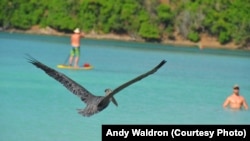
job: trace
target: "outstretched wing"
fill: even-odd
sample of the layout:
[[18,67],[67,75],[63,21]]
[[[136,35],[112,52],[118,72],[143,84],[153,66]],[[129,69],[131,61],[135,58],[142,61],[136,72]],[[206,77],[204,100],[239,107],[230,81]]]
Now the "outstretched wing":
[[68,77],[62,73],[59,72],[47,66],[33,58],[34,57],[28,56],[30,58],[27,58],[29,62],[36,66],[37,67],[41,69],[47,74],[53,78],[58,81],[62,84],[70,91],[77,96],[80,97],[83,102],[88,103],[88,100],[92,99],[95,96],[90,93],[90,92],[80,85],[73,80]]
[[165,59],[164,61],[163,59],[158,65],[151,70],[131,80],[123,84],[116,88],[108,95],[99,103],[102,104],[102,102],[106,101],[112,97],[114,97],[112,96],[119,92],[125,88],[138,81],[139,81],[144,78],[154,73],[166,63]]

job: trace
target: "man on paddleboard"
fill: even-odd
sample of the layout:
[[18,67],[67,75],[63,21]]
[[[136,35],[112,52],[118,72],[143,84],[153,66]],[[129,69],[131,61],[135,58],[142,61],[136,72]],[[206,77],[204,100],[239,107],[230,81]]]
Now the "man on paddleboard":
[[[73,31],[75,32],[71,35],[71,45],[72,47],[70,51],[69,64],[71,66],[73,65],[75,67],[80,67],[78,66],[80,55],[80,43],[81,37],[84,37],[85,36],[83,32],[81,32],[79,28],[77,28]],[[72,64],[73,62],[74,60],[74,65]]]
[[247,103],[244,97],[239,94],[239,89],[241,88],[237,85],[234,85],[233,88],[233,94],[229,96],[228,96],[223,105],[224,109],[225,108],[228,106],[232,109],[237,110],[242,108],[243,106],[245,110],[247,110],[248,108],[248,107]]

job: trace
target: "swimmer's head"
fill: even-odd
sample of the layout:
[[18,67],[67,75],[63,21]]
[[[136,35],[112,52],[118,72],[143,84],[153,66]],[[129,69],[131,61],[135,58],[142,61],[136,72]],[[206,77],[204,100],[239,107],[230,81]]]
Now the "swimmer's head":
[[233,89],[235,89],[239,90],[240,89],[239,85],[235,84],[233,87]]
[[239,94],[239,88],[240,90],[239,84],[238,86],[237,84],[233,86],[233,93],[237,95]]

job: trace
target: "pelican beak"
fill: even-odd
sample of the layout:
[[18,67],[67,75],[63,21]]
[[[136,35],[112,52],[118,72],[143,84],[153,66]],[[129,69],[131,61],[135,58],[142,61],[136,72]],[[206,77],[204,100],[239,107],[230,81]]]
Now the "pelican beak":
[[[112,90],[108,88],[104,90],[104,91],[106,95],[106,96],[110,94],[112,91]],[[113,96],[110,98],[110,102],[111,101],[116,105],[114,106],[118,106],[118,104]]]
[[[117,107],[118,105],[118,104],[114,97],[112,96],[110,99],[111,102],[112,100],[113,104],[115,104]],[[106,96],[110,94],[112,91],[112,90],[108,88],[106,89],[105,90]]]
[[118,104],[114,97],[111,97],[111,100],[113,103],[114,104],[117,106],[118,106]]

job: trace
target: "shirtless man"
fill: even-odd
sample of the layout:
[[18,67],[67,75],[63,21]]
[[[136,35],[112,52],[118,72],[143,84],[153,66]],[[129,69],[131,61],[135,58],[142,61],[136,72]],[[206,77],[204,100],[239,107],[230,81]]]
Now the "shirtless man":
[[223,105],[224,109],[225,108],[228,106],[232,109],[238,110],[242,108],[243,106],[245,110],[247,110],[248,108],[248,107],[247,103],[244,97],[242,95],[241,97],[239,93],[239,89],[240,89],[238,85],[234,85],[233,90],[233,94],[230,96],[228,96]]
[[74,67],[79,67],[78,65],[80,54],[80,43],[81,37],[84,37],[84,33],[81,33],[79,28],[77,28],[74,30],[74,34],[71,35],[71,44],[72,48],[70,52],[69,65],[73,65],[72,64],[74,58]]

